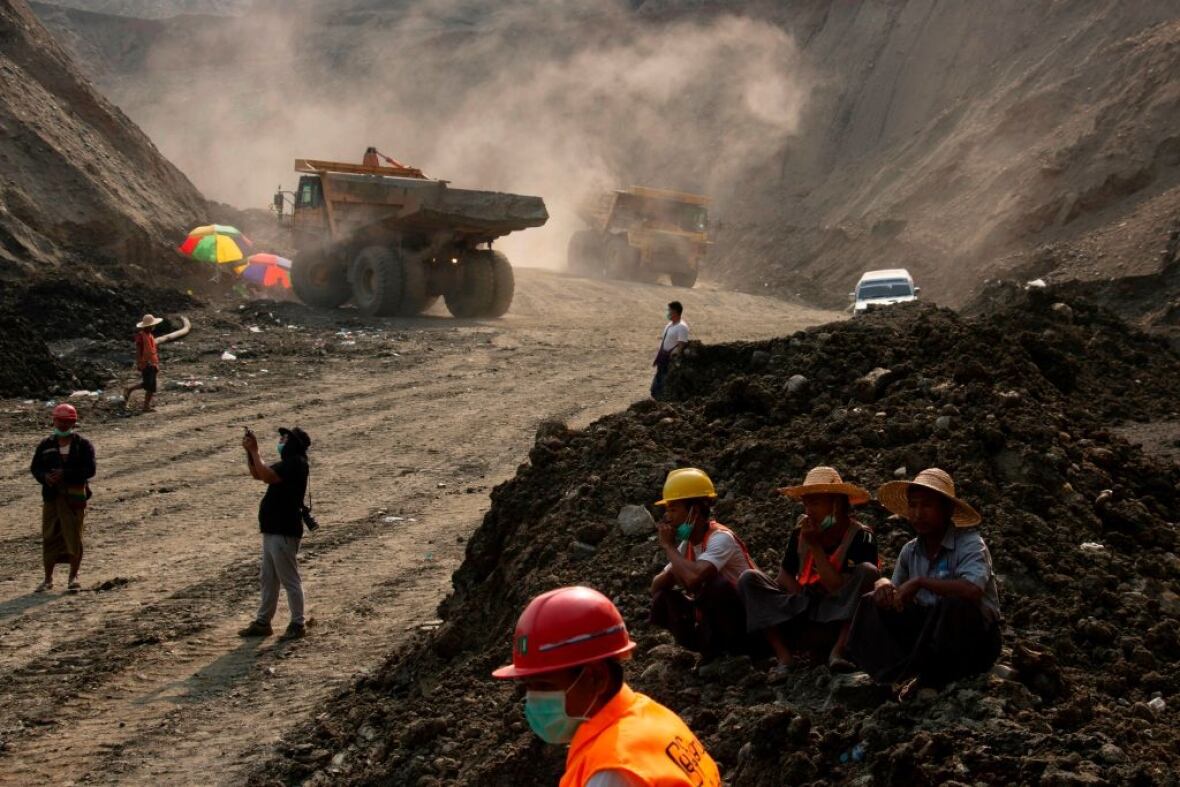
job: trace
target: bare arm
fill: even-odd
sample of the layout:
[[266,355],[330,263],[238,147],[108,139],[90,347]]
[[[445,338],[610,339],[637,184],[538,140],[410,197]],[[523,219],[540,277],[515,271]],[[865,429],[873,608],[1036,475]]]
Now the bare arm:
[[243,447],[246,452],[248,466],[252,477],[267,484],[276,484],[282,482],[282,478],[263,462],[260,455],[256,438],[252,433],[248,433],[243,439]]
[[673,546],[665,546],[665,552],[668,556],[671,566],[669,573],[689,592],[693,592],[710,579],[717,573],[717,568],[711,562],[700,560],[690,561]]
[[797,579],[780,567],[777,575],[776,582],[782,589],[791,594],[796,594],[802,591],[802,586],[798,583]]

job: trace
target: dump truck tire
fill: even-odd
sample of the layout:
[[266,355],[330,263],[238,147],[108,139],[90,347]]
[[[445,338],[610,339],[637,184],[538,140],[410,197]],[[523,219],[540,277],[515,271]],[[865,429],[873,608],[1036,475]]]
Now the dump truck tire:
[[345,267],[320,250],[309,250],[297,254],[292,262],[290,274],[292,288],[299,299],[306,305],[323,308],[336,308],[348,301],[352,293],[347,277]]
[[676,273],[670,274],[670,280],[673,286],[688,288],[694,287],[698,277],[698,271],[694,270],[690,272]]
[[603,267],[601,243],[597,234],[591,230],[581,230],[576,232],[571,236],[567,249],[567,270],[576,275],[598,278],[603,277]]
[[458,318],[471,318],[484,316],[491,313],[495,292],[495,272],[490,252],[473,251],[465,252],[460,262],[460,268],[456,283],[444,295],[445,304],[452,315]]
[[352,280],[353,301],[359,311],[368,316],[386,316],[398,313],[403,301],[403,267],[400,260],[391,249],[377,246],[365,247],[353,261]]
[[628,280],[634,279],[637,271],[639,260],[638,250],[631,246],[624,235],[615,235],[606,240],[605,267],[606,276],[613,279]]
[[510,308],[514,295],[514,273],[508,258],[502,253],[498,251],[491,251],[490,255],[493,274],[493,285],[494,289],[488,316],[497,318],[503,316]]
[[417,316],[427,309],[434,303],[435,299],[427,294],[427,276],[426,265],[421,259],[406,259],[395,254],[395,262],[398,266],[401,277],[401,297],[396,313],[402,316]]

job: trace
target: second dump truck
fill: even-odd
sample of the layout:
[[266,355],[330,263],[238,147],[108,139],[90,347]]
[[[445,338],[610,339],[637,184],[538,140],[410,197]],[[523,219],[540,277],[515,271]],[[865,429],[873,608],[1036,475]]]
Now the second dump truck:
[[665,273],[674,286],[693,287],[696,281],[709,243],[707,207],[710,198],[700,195],[639,186],[599,194],[584,202],[578,215],[588,227],[573,234],[569,242],[567,264],[569,270],[575,274],[638,281],[654,282]]
[[[446,181],[427,178],[414,167],[362,165],[298,158],[294,168],[300,175],[291,222],[296,250],[290,276],[295,294],[307,305],[334,308],[351,301],[363,314],[413,316],[425,311],[441,296],[454,317],[499,317],[508,311],[514,292],[514,275],[506,255],[491,248],[493,241],[511,232],[544,225],[549,217],[540,197],[452,188]],[[275,194],[275,206],[281,213],[284,202],[282,193]]]

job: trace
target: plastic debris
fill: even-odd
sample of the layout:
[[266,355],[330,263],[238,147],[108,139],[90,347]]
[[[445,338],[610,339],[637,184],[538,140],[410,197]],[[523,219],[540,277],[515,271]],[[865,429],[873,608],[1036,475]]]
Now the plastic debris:
[[233,361],[237,360],[237,356],[233,354],[227,350],[223,352],[220,358],[223,361]]

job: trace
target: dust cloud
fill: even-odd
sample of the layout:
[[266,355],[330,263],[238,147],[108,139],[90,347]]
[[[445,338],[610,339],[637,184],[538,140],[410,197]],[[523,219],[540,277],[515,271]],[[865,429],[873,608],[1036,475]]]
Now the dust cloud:
[[810,82],[791,36],[769,23],[732,15],[691,20],[645,18],[617,0],[505,0],[495,4],[445,0],[407,3],[340,3],[329,16],[320,4],[301,12],[261,11],[178,38],[157,42],[149,56],[147,76],[114,86],[114,97],[208,197],[243,207],[264,207],[276,186],[293,187],[292,159],[306,157],[357,161],[367,145],[458,186],[543,195],[552,217],[546,228],[512,235],[498,244],[520,265],[561,267],[569,234],[580,225],[574,207],[592,189],[641,184],[708,193],[721,214],[746,177],[781,161],[806,105]]

